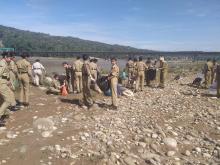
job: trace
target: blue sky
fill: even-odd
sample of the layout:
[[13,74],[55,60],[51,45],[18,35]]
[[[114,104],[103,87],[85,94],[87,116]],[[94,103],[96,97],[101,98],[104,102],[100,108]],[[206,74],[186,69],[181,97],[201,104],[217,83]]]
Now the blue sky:
[[220,0],[0,0],[0,24],[26,30],[48,33],[52,35],[70,36],[113,44],[118,44],[131,46],[135,47],[155,50],[170,51],[191,50],[195,51],[199,50],[208,51],[220,51]]

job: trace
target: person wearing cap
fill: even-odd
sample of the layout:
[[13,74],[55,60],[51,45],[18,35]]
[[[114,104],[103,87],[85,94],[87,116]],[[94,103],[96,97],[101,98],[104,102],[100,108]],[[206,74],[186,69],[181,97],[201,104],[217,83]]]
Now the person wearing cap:
[[10,75],[10,71],[9,64],[11,61],[10,54],[7,52],[3,52],[3,57],[0,61],[0,95],[2,96],[3,100],[3,102],[0,108],[0,126],[4,126],[4,119],[8,117],[9,116],[9,112],[8,108],[11,106],[15,106],[16,104],[15,97],[13,92],[11,88]]
[[111,57],[111,63],[112,65],[111,70],[108,76],[108,80],[110,81],[110,85],[112,98],[112,108],[113,110],[117,110],[118,104],[118,94],[117,89],[119,74],[119,68],[117,64],[117,59],[113,57],[112,59]]
[[127,83],[128,87],[131,87],[132,86],[132,82],[131,84],[132,80],[131,82],[134,72],[134,60],[133,62],[132,58],[129,58],[127,63],[126,64],[126,70],[128,74],[128,85]]
[[139,88],[142,92],[143,91],[145,78],[145,71],[147,68],[146,64],[144,63],[142,57],[139,57],[139,62],[138,60],[136,68],[137,70],[137,78],[135,91],[137,91],[135,92],[139,91]]
[[23,106],[29,106],[29,101],[30,85],[30,77],[32,77],[31,63],[26,59],[30,56],[29,55],[28,53],[22,53],[21,58],[23,59],[18,60],[16,63],[18,70],[18,76],[20,83],[19,100],[20,105]]
[[69,63],[65,62],[63,62],[63,66],[65,70],[66,74],[66,79],[69,93],[70,92],[74,92],[74,73],[73,68]]
[[34,82],[36,86],[42,85],[43,74],[43,70],[45,74],[46,72],[44,66],[41,64],[39,59],[36,59],[32,66],[32,70],[34,74],[33,77],[34,75]]
[[157,87],[161,88],[165,88],[165,80],[167,75],[168,69],[168,65],[164,58],[165,57],[160,57],[160,64],[159,69],[160,73],[159,86]]
[[212,59],[207,59],[207,61],[205,65],[204,66],[203,71],[205,80],[204,84],[206,89],[208,89],[210,87],[211,83],[211,77],[213,68],[213,64],[211,60]]
[[74,76],[75,74],[76,87],[77,93],[81,93],[82,91],[82,85],[83,87],[82,82],[82,70],[83,62],[81,61],[81,57],[79,56],[78,55],[76,61],[74,61],[73,66]]
[[82,72],[82,76],[83,92],[83,97],[84,105],[88,107],[89,108],[91,108],[93,106],[94,102],[92,97],[91,90],[90,85],[91,87],[91,81],[95,81],[92,76],[91,74],[91,70],[89,62],[89,56],[85,55],[83,55],[83,61]]

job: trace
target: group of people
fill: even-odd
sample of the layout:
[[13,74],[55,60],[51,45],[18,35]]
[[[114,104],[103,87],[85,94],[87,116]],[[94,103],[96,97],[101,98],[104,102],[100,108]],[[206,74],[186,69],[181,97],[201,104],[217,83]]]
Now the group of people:
[[207,90],[215,81],[217,85],[217,97],[220,97],[220,65],[216,62],[215,58],[214,60],[208,59],[207,60],[207,61],[204,66],[203,71],[205,81],[204,82],[204,86]]
[[[3,102],[0,107],[0,126],[4,124],[4,119],[8,118],[10,110],[16,109],[16,105],[20,107],[25,106],[29,106],[29,96],[30,82],[30,78],[32,75],[31,65],[30,62],[26,59],[30,56],[26,53],[21,54],[21,59],[16,62],[15,61],[15,56],[14,52],[3,52],[2,57],[0,61],[0,93],[3,100]],[[19,82],[19,90],[17,94],[16,92],[16,87]],[[15,101],[18,100],[18,102]]]
[[[21,59],[15,61],[15,52],[3,52],[0,62],[0,92],[3,102],[0,107],[0,126],[5,124],[5,119],[9,117],[10,110],[19,108],[29,106],[29,94],[31,78],[36,86],[42,85],[43,75],[46,71],[44,67],[38,59],[31,65],[28,59],[30,54],[22,52]],[[92,85],[97,86],[99,80],[100,70],[97,64],[97,59],[93,58],[92,59],[86,54],[81,57],[79,56],[70,64],[66,62],[62,64],[65,69],[66,73],[62,80],[61,76],[55,73],[48,88],[47,94],[60,94],[64,86],[69,93],[82,93],[83,97],[83,104],[89,108],[92,108],[95,102],[91,91]],[[134,89],[135,92],[142,91],[144,90],[145,81],[147,86],[151,86],[151,81],[155,80],[157,72],[159,74],[159,88],[165,88],[165,82],[168,70],[168,65],[164,58],[165,57],[160,57],[158,67],[156,62],[152,62],[149,58],[145,63],[142,57],[137,58],[129,58],[126,64],[126,66],[122,73],[127,72],[123,75],[127,79],[125,86]],[[112,100],[111,110],[117,110],[118,104],[118,83],[121,78],[119,68],[116,58],[111,58],[111,68],[107,76],[101,80],[105,81],[104,86],[109,86],[103,89],[110,89]],[[207,60],[207,62],[204,67],[203,71],[205,79],[205,87],[208,88],[215,80],[217,83],[217,88],[218,96],[220,96],[220,65],[217,65],[216,61]]]
[[[2,52],[2,58],[0,61],[0,91],[1,97],[3,102],[0,107],[0,126],[5,125],[5,119],[9,118],[10,110],[15,110],[19,109],[23,107],[29,106],[29,97],[30,83],[33,77],[33,84],[37,86],[42,84],[43,71],[46,73],[44,66],[40,62],[40,60],[36,60],[32,66],[28,59],[30,54],[22,52],[21,59],[15,61],[15,52]],[[59,94],[63,86],[67,87],[68,92],[74,92],[83,94],[83,104],[89,108],[92,108],[94,104],[94,99],[91,93],[91,84],[96,84],[99,72],[97,64],[97,59],[90,59],[88,55],[83,55],[82,60],[79,56],[71,65],[66,62],[63,63],[63,67],[64,67],[66,71],[66,75],[61,84],[60,79],[60,75],[54,74],[51,84],[49,88],[48,92],[53,92]],[[117,59],[112,57],[111,62],[112,66],[110,71],[107,77],[107,80],[109,83],[112,95],[112,103],[111,108],[116,110],[118,105],[117,100],[117,89],[119,74],[119,68],[117,65]]]
[[165,57],[160,57],[159,62],[160,60],[158,68],[157,65],[156,67],[157,61],[153,63],[149,57],[145,63],[142,58],[143,57],[139,57],[139,59],[135,58],[133,60],[130,57],[126,65],[126,72],[128,73],[128,77],[127,86],[131,88],[135,88],[135,92],[142,91],[144,87],[145,81],[147,86],[150,86],[152,81],[156,79],[156,70],[159,70],[159,75],[160,75],[158,88],[164,88],[165,86],[165,80],[167,76],[168,69],[168,65],[164,58]]

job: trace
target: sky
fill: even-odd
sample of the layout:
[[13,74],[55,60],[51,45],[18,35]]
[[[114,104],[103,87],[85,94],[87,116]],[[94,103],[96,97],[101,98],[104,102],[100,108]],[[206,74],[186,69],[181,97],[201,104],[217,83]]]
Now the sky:
[[53,35],[78,37],[83,39],[97,41],[112,44],[117,44],[152,50],[169,51],[220,51],[220,0],[0,0],[0,24],[25,30],[47,33]]

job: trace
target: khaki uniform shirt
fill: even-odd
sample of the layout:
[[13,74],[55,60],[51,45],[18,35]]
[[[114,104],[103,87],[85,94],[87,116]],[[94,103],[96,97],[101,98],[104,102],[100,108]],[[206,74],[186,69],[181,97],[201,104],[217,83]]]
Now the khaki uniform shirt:
[[9,65],[9,67],[10,71],[11,71],[16,74],[18,73],[18,71],[16,63],[13,61],[11,61]]
[[213,70],[213,63],[210,61],[206,63],[204,67],[204,73],[205,73],[209,72]]
[[27,73],[30,77],[32,74],[31,66],[30,62],[25,59],[20,59],[22,60],[18,60],[16,64],[17,64],[18,72],[19,74],[23,73]]
[[163,62],[162,65],[161,63],[159,68],[162,73],[163,73],[167,72],[168,68],[168,66],[167,62]]
[[141,71],[145,71],[146,67],[147,68],[146,64],[142,61],[138,62],[137,63],[137,71],[140,72]]
[[82,70],[83,62],[80,60],[76,60],[73,65],[73,70],[76,72],[82,72]]
[[51,85],[53,87],[56,89],[61,89],[61,86],[59,81],[55,79],[53,79]]
[[8,64],[3,58],[1,61],[0,59],[0,83],[7,83],[9,79],[9,75],[10,71]]
[[134,70],[134,62],[131,60],[129,60],[126,65],[127,72],[128,70],[129,72]]
[[97,73],[98,68],[96,63],[92,62],[90,62],[90,68],[92,71],[96,71]]
[[116,64],[114,65],[113,65],[111,69],[110,76],[112,76],[114,79],[115,77],[118,78],[119,76],[119,68]]
[[91,77],[91,75],[90,62],[88,61],[84,61],[84,63],[82,69],[82,74],[85,78],[87,76]]

